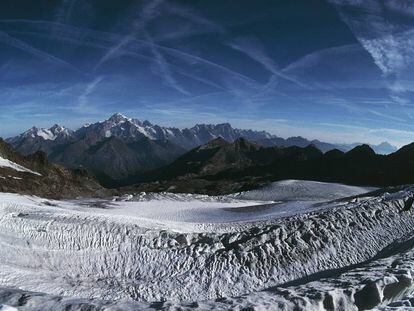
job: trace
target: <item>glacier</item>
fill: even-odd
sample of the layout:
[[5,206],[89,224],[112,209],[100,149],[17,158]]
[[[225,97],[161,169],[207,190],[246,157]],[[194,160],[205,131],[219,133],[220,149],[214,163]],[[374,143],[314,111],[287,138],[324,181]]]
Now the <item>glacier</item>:
[[201,195],[161,193],[140,193],[105,199],[83,199],[60,201],[0,192],[0,303],[4,308],[18,308],[24,310],[84,310],[191,309],[230,310],[248,308],[292,310],[361,310],[378,307],[392,308],[393,304],[408,305],[413,293],[414,218],[411,206],[414,190],[412,186],[384,189],[378,189],[305,181],[290,180],[274,183],[266,188],[231,195],[212,197]]

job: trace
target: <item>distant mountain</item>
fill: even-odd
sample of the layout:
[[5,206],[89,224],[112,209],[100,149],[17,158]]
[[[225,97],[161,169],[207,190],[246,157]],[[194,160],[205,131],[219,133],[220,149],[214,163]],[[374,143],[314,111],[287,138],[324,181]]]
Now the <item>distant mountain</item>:
[[[368,145],[378,154],[384,154],[382,155],[390,154],[398,150],[398,148],[394,146],[387,142],[383,142],[377,145]],[[335,145],[336,147],[337,148],[343,151],[348,151],[360,145],[363,145],[363,143],[355,143],[351,144],[341,144]]]
[[[321,156],[323,153],[314,146],[310,145],[304,148],[296,147],[281,148],[275,147],[266,148],[243,138],[239,138],[233,142],[228,142],[221,138],[218,138],[210,142],[194,149],[185,154],[170,164],[157,170],[165,178],[174,178],[185,175],[210,176],[229,170],[238,171],[253,166],[264,166],[273,163],[275,160],[288,157],[292,159],[303,160]],[[154,172],[151,171],[150,178],[155,178],[151,176]]]
[[[148,121],[141,121],[117,113],[106,120],[91,124],[87,124],[75,131],[56,125],[48,129],[34,127],[18,136],[7,139],[8,143],[21,153],[27,155],[40,151],[44,151],[51,161],[64,165],[71,168],[83,167],[92,171],[104,185],[110,185],[116,180],[124,179],[129,176],[160,167],[171,162],[187,151],[220,137],[229,143],[241,138],[249,140],[268,147],[272,146],[283,147],[295,146],[304,147],[312,144],[324,152],[337,148],[344,151],[351,149],[352,145],[337,145],[321,142],[317,140],[310,141],[302,137],[281,138],[264,131],[259,131],[236,129],[227,123],[214,125],[208,124],[199,124],[191,128],[181,129],[154,125]],[[394,147],[386,143],[379,145],[381,152],[392,151]]]
[[73,131],[61,126],[56,124],[49,129],[46,129],[33,127],[22,134],[12,138],[7,139],[6,141],[22,154],[27,155],[32,154],[38,151],[43,151],[49,153],[52,147],[66,144],[71,141],[75,139]]
[[221,137],[228,141],[233,141],[238,138],[243,137],[255,141],[262,139],[272,138],[272,135],[264,131],[258,131],[234,129],[228,123],[213,125],[200,124],[188,129],[181,129],[169,127],[162,127],[158,125],[154,125],[148,121],[141,121],[123,116],[122,114],[116,113],[107,120],[93,124],[84,126],[75,132],[75,136],[79,139],[86,139],[89,143],[93,144],[103,140],[104,138],[115,137],[127,142],[137,141],[143,138],[147,138],[151,140],[168,141],[187,150],[206,143],[217,137]]
[[167,166],[129,178],[119,185],[137,184],[126,189],[130,191],[161,191],[192,192],[218,195],[250,189],[269,182],[287,179],[297,179],[344,183],[353,185],[376,186],[391,186],[414,183],[414,144],[408,145],[389,155],[379,155],[368,145],[360,145],[347,152],[336,149],[323,153],[313,145],[309,145],[303,148],[294,146],[282,148],[278,147],[264,147],[240,138],[232,143],[217,139],[209,143],[194,149],[183,155]]
[[[292,146],[305,147],[311,144],[316,147],[324,153],[331,150],[336,149],[346,152],[349,151],[357,146],[361,145],[364,143],[342,144],[334,144],[330,143],[322,142],[318,140],[309,140],[300,136],[296,136],[285,139],[278,137],[269,138],[269,139],[258,140],[258,142],[267,147],[273,146],[282,147],[288,147]],[[399,149],[387,142],[383,142],[377,145],[369,145],[377,154],[389,154],[394,152]]]
[[202,146],[195,148],[179,158],[169,165],[159,170],[151,171],[150,178],[154,179],[157,176],[163,176],[169,178],[186,175],[209,175],[214,174],[229,168],[236,168],[241,169],[249,166],[257,162],[258,158],[254,156],[266,148],[248,141],[243,138],[239,138],[231,143],[219,137]]
[[[124,186],[139,183],[140,190],[151,191],[164,191],[193,192],[215,194],[229,193],[243,190],[258,186],[257,182],[266,181],[268,173],[264,170],[260,170],[260,174],[254,176],[249,173],[252,168],[262,168],[269,167],[274,163],[280,161],[289,161],[289,166],[293,163],[317,159],[323,156],[322,152],[312,144],[304,148],[293,146],[284,148],[274,147],[265,147],[242,138],[229,142],[221,138],[217,138],[186,153],[170,164],[160,168],[134,176],[130,176],[125,180],[119,181],[118,186]],[[236,174],[234,179],[232,174]]]
[[389,154],[394,152],[398,150],[398,148],[394,146],[387,142],[383,142],[379,144],[374,146],[371,145],[372,148],[373,146],[374,151],[378,154]]
[[294,146],[301,147],[305,147],[309,145],[313,145],[323,152],[326,152],[333,149],[340,149],[346,151],[353,148],[348,148],[344,145],[339,146],[334,144],[322,142],[318,140],[309,140],[300,136],[296,136],[294,137],[290,137],[286,139],[278,137],[274,137],[269,139],[259,140],[258,142],[264,146],[269,147],[275,146],[278,147],[289,147]]
[[18,153],[7,143],[0,139],[0,192],[6,192],[21,193],[34,195],[51,198],[75,198],[79,196],[94,196],[107,195],[108,191],[104,189],[84,170],[70,170],[49,162],[45,153],[40,151],[28,156],[24,156]]
[[[163,128],[151,124],[147,121],[143,122],[125,117],[120,114],[115,114],[107,120],[84,126],[76,131],[72,131],[55,125],[52,129],[39,129],[33,128],[22,134],[7,140],[15,149],[27,155],[39,150],[46,152],[50,160],[71,168],[84,167],[92,171],[103,184],[109,185],[112,180],[125,177],[131,174],[161,166],[171,161],[188,150],[173,142],[184,139],[180,130]],[[61,129],[58,131],[52,131],[57,128]]]

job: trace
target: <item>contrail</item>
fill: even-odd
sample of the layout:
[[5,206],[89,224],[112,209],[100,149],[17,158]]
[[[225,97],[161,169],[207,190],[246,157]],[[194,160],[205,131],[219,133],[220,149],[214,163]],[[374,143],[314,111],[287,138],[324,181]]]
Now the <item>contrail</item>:
[[[155,46],[154,44],[150,44],[150,47],[151,51],[155,58],[155,60],[158,65],[163,77],[168,85],[173,88],[182,93],[185,95],[192,95],[184,89],[176,80],[172,75],[169,66],[164,57],[158,50]],[[148,36],[148,42],[152,43],[152,39]]]
[[124,47],[125,47],[135,39],[137,33],[144,30],[148,21],[152,19],[155,13],[157,8],[162,4],[164,0],[155,0],[144,6],[143,10],[142,10],[137,19],[133,22],[132,26],[132,30],[129,34],[124,37],[115,45],[107,52],[103,56],[100,60],[99,60],[94,69],[95,71],[104,63],[112,58],[117,57]]
[[171,3],[166,2],[165,5],[168,9],[169,14],[174,14],[181,17],[191,21],[196,24],[202,25],[206,27],[211,29],[213,31],[220,33],[226,33],[226,30],[221,26],[215,23],[210,20],[199,15],[193,12],[193,11],[183,7],[176,4],[172,5]]
[[[187,62],[195,63],[199,63],[215,69],[249,83],[257,85],[257,81],[224,66],[198,56],[173,48],[154,43],[156,47],[168,53],[173,56],[181,59]],[[116,34],[106,32],[102,32],[88,29],[83,29],[68,25],[58,24],[60,27],[60,31],[58,39],[60,39],[64,36],[71,36],[71,39],[76,41],[78,36],[84,35],[88,37],[88,40],[93,41],[101,40],[106,44],[114,44],[119,43],[123,36]],[[50,25],[55,23],[44,21],[16,20],[0,20],[0,23],[23,23],[41,26],[46,31]],[[135,38],[127,47],[125,52],[135,53],[143,46],[149,47],[148,42]]]
[[[108,50],[110,45],[118,44],[125,37],[120,35],[106,32],[102,32],[88,29],[83,29],[72,26],[56,23],[44,21],[16,20],[0,20],[0,23],[7,23],[12,24],[17,23],[31,25],[43,32],[47,33],[51,25],[55,25],[59,31],[59,35],[55,37],[58,40],[69,40],[75,43],[87,46],[93,46]],[[259,87],[257,81],[224,66],[198,56],[174,48],[168,47],[152,42],[153,46],[174,58],[180,59],[186,63],[192,65],[196,63],[205,66],[214,70],[215,74],[220,73],[238,80],[247,86],[255,88]],[[153,60],[155,59],[139,53],[143,46],[151,49],[151,43],[135,38],[128,45],[123,48],[126,55],[143,58],[144,59]],[[186,72],[181,68],[175,65],[168,63],[177,72],[187,77],[194,78],[199,81],[218,88],[223,89],[223,87],[214,81],[197,76],[191,73]],[[80,37],[89,39],[85,41],[79,39]],[[226,81],[228,78],[224,78]]]
[[83,75],[84,73],[77,68],[71,64],[52,55],[38,49],[37,49],[21,40],[17,39],[2,31],[0,31],[0,42],[21,50],[26,52],[32,55],[58,65],[62,67],[71,69]]
[[251,43],[249,39],[239,39],[228,44],[230,47],[246,55],[255,61],[259,63],[267,70],[276,76],[282,79],[293,83],[303,88],[307,88],[307,86],[303,84],[299,81],[288,75],[284,73],[278,69],[275,63],[267,54],[257,41]]
[[160,70],[161,76],[163,78],[167,85],[185,95],[190,95],[178,82],[173,76],[168,63],[154,42],[150,35],[146,30],[146,24],[157,14],[157,10],[164,0],[155,0],[145,5],[138,17],[133,24],[133,31],[122,39],[122,40],[108,51],[99,61],[93,70],[96,70],[104,63],[110,59],[117,56],[125,50],[129,44],[136,40],[134,39],[138,33],[143,33],[146,39],[145,42],[154,57],[153,59]]
[[73,12],[75,6],[77,2],[77,0],[63,0],[56,15],[55,16],[56,21],[60,23],[67,23],[69,20]]
[[84,92],[79,96],[78,101],[77,109],[81,109],[87,106],[87,97],[94,91],[97,86],[104,78],[103,76],[99,76],[99,77],[94,78],[90,83],[86,85]]
[[[81,46],[96,48],[97,49],[108,50],[108,41],[100,42],[92,42],[91,40],[85,41],[78,40],[70,37],[66,37],[63,34],[55,39],[57,40],[74,44]],[[220,89],[225,90],[222,86],[214,82],[204,78],[185,71],[180,67],[173,64],[169,64],[177,73],[181,75],[210,86]],[[124,52],[125,56],[142,59],[148,61],[154,61],[154,56],[151,56],[128,50]],[[53,37],[53,35],[49,33],[42,34],[33,32],[23,31],[15,31],[9,33],[13,33],[19,34],[30,35],[35,37],[44,38]]]

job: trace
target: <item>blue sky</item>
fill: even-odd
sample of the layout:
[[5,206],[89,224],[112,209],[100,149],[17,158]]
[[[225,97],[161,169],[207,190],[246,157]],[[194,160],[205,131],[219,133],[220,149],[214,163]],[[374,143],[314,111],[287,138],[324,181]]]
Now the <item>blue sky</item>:
[[6,137],[19,133],[33,125],[47,127],[56,122],[72,128],[103,119],[116,112],[168,126],[185,127],[200,123],[228,122],[240,128],[263,129],[283,137],[299,135],[331,142],[363,142],[378,143],[385,140],[399,146],[414,141],[413,111],[414,87],[414,1],[344,0],[319,1],[315,0],[256,0],[211,0],[207,1],[163,0],[140,1],[90,0],[7,0],[0,3],[0,136]]

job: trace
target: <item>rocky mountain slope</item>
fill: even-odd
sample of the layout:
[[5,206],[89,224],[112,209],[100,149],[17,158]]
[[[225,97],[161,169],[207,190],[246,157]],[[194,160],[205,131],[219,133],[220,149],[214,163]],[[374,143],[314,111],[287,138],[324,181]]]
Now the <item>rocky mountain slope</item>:
[[293,162],[306,161],[322,157],[323,153],[312,144],[304,148],[296,147],[279,148],[275,147],[265,147],[241,138],[229,143],[223,139],[219,138],[192,150],[170,164],[161,168],[133,176],[119,182],[118,186],[124,186],[134,184],[139,184],[129,189],[148,191],[164,191],[189,192],[213,194],[230,193],[257,187],[269,182],[273,176],[268,172],[261,171],[257,174],[251,172],[252,168],[266,168],[278,162]]
[[213,194],[229,193],[253,188],[271,181],[287,179],[301,179],[343,183],[357,185],[389,186],[414,183],[414,144],[408,145],[389,155],[377,155],[369,145],[361,145],[345,153],[336,149],[323,153],[312,144],[304,148],[296,147],[281,148],[275,147],[263,147],[240,138],[232,143],[217,139],[203,146],[196,148],[185,154],[167,166],[145,173],[130,177],[119,185],[138,184],[133,189],[137,190],[191,192]]
[[[227,123],[215,125],[200,124],[190,128],[183,129],[164,127],[124,116],[118,113],[106,120],[92,124],[87,124],[75,131],[56,125],[49,129],[32,128],[22,134],[7,140],[14,148],[26,156],[40,150],[45,152],[51,161],[64,165],[71,168],[84,167],[92,171],[100,180],[104,184],[108,185],[115,184],[114,180],[124,179],[129,176],[166,165],[176,159],[187,151],[220,137],[229,142],[242,138],[266,146],[274,146],[285,147],[294,146],[305,147],[311,143],[324,152],[337,148],[349,150],[351,146],[343,145],[338,146],[316,140],[310,141],[301,137],[281,138],[263,131],[259,131],[236,129]],[[381,145],[383,153],[387,146]]]
[[12,147],[0,139],[0,192],[13,192],[36,195],[55,198],[74,198],[80,196],[97,196],[110,194],[109,192],[101,187],[85,170],[78,169],[76,170],[70,170],[50,162],[47,158],[46,154],[40,151],[28,156],[22,156],[11,148]]

